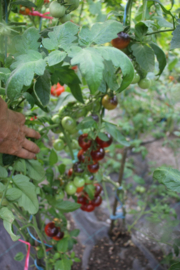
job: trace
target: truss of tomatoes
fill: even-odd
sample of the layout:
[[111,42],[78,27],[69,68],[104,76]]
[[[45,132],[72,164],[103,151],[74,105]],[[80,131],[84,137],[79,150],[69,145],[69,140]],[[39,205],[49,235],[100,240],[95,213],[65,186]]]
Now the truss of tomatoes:
[[53,238],[54,240],[59,241],[59,240],[63,239],[64,236],[64,232],[62,232],[60,227],[56,227],[55,222],[48,222],[50,223],[46,224],[45,229],[44,227],[45,234],[49,237]]
[[52,95],[56,97],[60,96],[65,90],[64,86],[60,85],[60,83],[57,83],[57,85],[53,85],[51,88],[51,95]]

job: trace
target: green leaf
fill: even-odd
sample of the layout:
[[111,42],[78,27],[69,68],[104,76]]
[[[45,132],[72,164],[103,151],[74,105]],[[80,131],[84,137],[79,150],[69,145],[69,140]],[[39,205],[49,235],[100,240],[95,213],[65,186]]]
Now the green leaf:
[[[120,86],[117,82],[116,68],[113,66],[112,61],[106,61],[104,62],[105,66],[104,72],[103,74],[104,80],[105,82],[112,91],[116,91],[118,90]],[[102,83],[100,86],[102,87]]]
[[148,72],[152,72],[154,69],[155,61],[155,57],[154,52],[152,48],[146,44],[145,45],[135,43],[137,44],[133,44],[131,47],[132,50],[137,62],[143,70],[146,70]]
[[39,182],[43,180],[44,180],[45,176],[45,172],[43,167],[39,161],[37,160],[26,160],[27,175],[32,179]]
[[171,39],[171,44],[170,49],[172,50],[173,49],[180,48],[180,25],[177,25],[176,29],[174,30],[172,34],[173,36],[172,41]]
[[55,152],[53,148],[50,153],[49,160],[49,165],[52,166],[58,162],[58,157],[56,151]]
[[50,75],[48,71],[46,69],[43,75],[38,77],[35,83],[34,88],[34,92],[39,102],[44,106],[45,106],[49,103],[50,97]]
[[13,214],[8,208],[4,207],[0,209],[0,218],[3,219],[3,223],[4,227],[6,230],[10,235],[13,241],[17,241],[20,237],[15,235],[12,230],[12,224],[14,220],[14,216]]
[[130,144],[121,133],[117,128],[116,126],[110,123],[105,122],[105,128],[107,132],[111,134],[114,139],[119,143],[127,147],[130,145]]
[[63,61],[66,56],[66,53],[58,50],[54,50],[56,51],[51,52],[45,60],[47,60],[49,66],[52,66],[57,64]]
[[25,256],[22,252],[19,252],[15,255],[14,260],[17,261],[22,261],[23,260]]
[[71,270],[71,261],[69,259],[63,258],[63,259],[56,262],[55,265],[55,270]]
[[89,117],[85,117],[78,125],[78,127],[77,125],[78,130],[90,128],[88,127],[92,127],[97,128],[98,126],[97,122],[95,121],[94,120],[90,115]]
[[67,92],[63,92],[60,96],[57,103],[56,107],[55,107],[54,111],[57,111],[61,108],[59,107],[65,106],[70,102],[76,101],[75,100],[75,99],[72,94]]
[[105,133],[99,132],[98,135],[99,138],[104,141],[108,141],[109,139]]
[[15,171],[20,172],[21,172],[26,175],[26,161],[23,159],[17,159],[19,160],[15,161],[14,166]]
[[139,184],[144,185],[145,183],[144,179],[136,175],[134,175],[133,178],[134,181]]
[[80,231],[79,229],[75,229],[71,231],[70,232],[70,236],[73,237],[77,237],[79,235]]
[[136,38],[141,40],[141,39],[145,34],[146,36],[146,34],[148,30],[148,28],[146,24],[142,22],[138,22],[135,26],[135,34]]
[[166,65],[166,56],[163,50],[156,44],[151,42],[149,45],[151,46],[157,58],[159,65],[159,71],[157,75],[161,75]]
[[178,62],[178,59],[176,58],[172,60],[168,65],[168,70],[171,71],[172,71]]
[[5,188],[5,185],[3,185],[0,181],[0,193],[4,193],[3,192]]
[[48,33],[49,38],[45,38],[42,42],[45,48],[49,50],[53,50],[55,49],[62,48],[65,50],[71,46],[68,44],[72,44],[77,38],[76,36],[79,30],[79,26],[71,22],[67,22],[67,23],[57,26],[54,27],[53,31]]
[[29,104],[30,104],[30,105],[32,109],[35,103],[35,101],[33,97],[30,93],[26,92],[24,94],[23,92],[23,97],[26,99]]
[[71,63],[73,65],[79,65],[79,67],[82,73],[83,74],[92,94],[94,94],[98,89],[101,83],[103,76],[103,70],[104,68],[103,59],[96,49],[94,48],[84,48],[72,58]]
[[16,188],[11,188],[7,190],[6,194],[6,198],[10,201],[14,201],[19,199],[22,195],[22,191]]
[[65,164],[61,164],[58,166],[58,170],[61,175],[65,173],[66,167],[66,165]]
[[83,26],[79,34],[79,42],[81,46],[87,46],[91,44],[91,43],[102,44],[106,43],[111,41],[112,39],[117,38],[117,33],[118,33],[124,30],[124,26],[119,22],[111,20],[108,20],[104,22],[94,23],[90,30],[87,26]]
[[74,261],[76,262],[80,262],[82,261],[78,258],[74,258]]
[[37,7],[36,6],[33,2],[26,0],[19,0],[12,2],[11,5],[21,5],[29,8],[33,7]]
[[6,169],[4,167],[0,166],[0,178],[7,178],[8,177],[8,173]]
[[172,265],[171,266],[168,270],[179,270],[180,268],[180,262],[177,262]]
[[173,247],[175,255],[178,256],[179,254],[179,247],[175,244],[174,243]]
[[14,69],[15,67],[15,69],[11,74],[7,82],[6,88],[6,92],[9,99],[14,99],[20,94],[22,89],[24,85],[26,86],[30,86],[34,77],[34,73],[40,76],[44,74],[46,64],[44,60],[42,59],[42,55],[38,52],[31,50],[27,52],[27,54],[20,55],[16,57],[16,62],[13,63],[11,67]]
[[112,61],[113,65],[116,67],[120,67],[122,71],[123,76],[121,85],[118,91],[120,92],[127,88],[133,79],[134,77],[134,69],[132,64],[128,57],[121,51],[115,48],[111,47],[99,47],[101,48],[97,48],[97,49],[104,59],[108,61]]
[[95,199],[94,198],[95,190],[95,186],[91,184],[90,185],[86,185],[84,189],[87,193],[91,200]]
[[81,205],[77,203],[69,201],[58,200],[55,205],[55,206],[57,209],[66,213],[68,212],[72,212],[80,208]]
[[60,240],[57,245],[57,249],[59,252],[63,252],[63,253],[67,252],[68,248],[68,238],[64,238]]
[[169,14],[170,16],[174,17],[170,11],[171,10],[167,10],[162,3],[158,0],[152,0],[150,1],[158,3],[165,14]]
[[99,14],[101,10],[101,2],[100,1],[96,2],[91,1],[93,0],[88,0],[89,8],[90,13],[93,15]]
[[5,84],[6,82],[9,77],[11,73],[10,69],[1,67],[0,70],[0,80],[2,80]]
[[23,207],[23,208],[31,214],[35,214],[37,213],[39,208],[39,204],[36,193],[36,188],[30,181],[29,183],[29,178],[23,175],[18,174],[20,175],[16,175],[13,177],[13,181],[17,188],[18,188],[22,191],[22,195],[19,200],[18,202],[19,206]]
[[54,173],[52,169],[53,168],[48,168],[45,173],[46,174],[46,178],[48,182],[52,183],[52,182],[54,178]]
[[160,181],[158,182],[162,183],[168,188],[173,191],[180,193],[180,172],[177,170],[169,167],[161,166],[154,171],[153,176],[154,179]]

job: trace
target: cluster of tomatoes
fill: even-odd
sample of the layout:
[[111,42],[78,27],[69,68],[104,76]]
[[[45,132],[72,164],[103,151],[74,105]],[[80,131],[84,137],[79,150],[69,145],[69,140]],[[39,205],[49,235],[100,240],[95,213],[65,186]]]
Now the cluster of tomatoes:
[[62,232],[60,227],[56,227],[56,226],[55,222],[51,222],[47,224],[46,225],[44,229],[45,233],[47,236],[52,238],[57,241],[61,240],[64,236],[64,232]]
[[100,196],[102,189],[101,185],[97,183],[94,184],[95,188],[95,192],[93,201],[92,199],[91,201],[90,198],[89,198],[87,193],[85,191],[84,194],[79,196],[77,201],[80,205],[81,203],[81,210],[88,212],[92,212],[95,208],[96,207],[100,206],[102,202],[102,197]]
[[55,1],[51,2],[50,7],[49,5],[49,10],[52,17],[57,18],[58,18],[61,23],[64,23],[71,20],[71,17],[70,12],[78,8],[79,4],[79,0],[68,0],[64,1],[62,0],[61,3],[57,1]]

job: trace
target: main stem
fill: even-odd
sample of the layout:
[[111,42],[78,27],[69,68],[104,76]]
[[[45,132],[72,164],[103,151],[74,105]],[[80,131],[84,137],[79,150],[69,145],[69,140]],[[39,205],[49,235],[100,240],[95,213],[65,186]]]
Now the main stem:
[[[126,159],[128,148],[124,148],[122,158],[119,174],[119,178],[118,180],[119,186],[121,186],[123,178],[124,169],[125,167]],[[113,215],[117,214],[116,213],[117,206],[118,202],[117,198],[115,197],[113,208]],[[112,235],[112,231],[114,227],[114,224],[115,220],[111,220],[111,223],[109,231],[109,235]],[[117,190],[117,197],[118,197],[121,191],[119,190]]]

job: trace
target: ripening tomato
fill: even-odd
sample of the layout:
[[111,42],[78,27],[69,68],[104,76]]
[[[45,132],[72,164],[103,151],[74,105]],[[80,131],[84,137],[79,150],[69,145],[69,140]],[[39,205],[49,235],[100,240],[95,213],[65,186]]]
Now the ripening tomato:
[[77,187],[75,186],[73,182],[69,182],[65,187],[65,190],[68,195],[72,195],[76,193],[76,191]]
[[20,4],[20,9],[19,13],[23,15],[30,15],[28,14],[32,11],[30,9],[21,5]]
[[83,185],[82,187],[78,187],[76,191],[76,193],[81,193],[83,191],[84,187]]
[[68,172],[68,176],[70,177],[73,173],[73,169],[71,167]]
[[93,196],[98,197],[102,191],[102,186],[98,183],[96,183],[94,184],[95,188],[95,195]]
[[56,234],[57,235],[52,238],[57,241],[61,240],[64,236],[64,232],[61,231],[60,227],[58,227],[58,233]]
[[55,1],[51,2],[51,3],[49,7],[49,11],[52,17],[56,18],[60,18],[64,16],[66,11],[66,7],[63,5],[62,5],[56,1]]
[[60,83],[57,83],[57,85],[53,85],[51,88],[51,95],[52,95],[56,97],[60,96],[65,90],[64,86],[61,86]]
[[94,161],[99,161],[103,159],[105,155],[105,152],[103,148],[99,148],[96,150],[92,150],[91,152],[91,156],[93,160]]
[[82,167],[80,162],[76,162],[76,164],[75,162],[73,166],[73,170],[76,174],[80,174],[84,172],[84,169]]
[[149,88],[151,84],[151,80],[148,78],[143,78],[145,79],[141,79],[138,84],[139,87],[143,89],[145,89]]
[[128,34],[123,32],[121,32],[117,34],[119,36],[111,41],[112,46],[116,48],[121,50],[125,48],[129,45],[130,41],[130,38]]
[[102,197],[100,196],[96,196],[91,202],[92,205],[96,207],[100,206],[102,202]]
[[96,207],[91,204],[86,204],[88,205],[83,205],[81,206],[81,210],[88,212],[92,212],[95,208]]
[[112,142],[112,136],[110,134],[106,133],[105,133],[108,139],[109,140],[105,141],[102,140],[98,137],[96,137],[96,141],[98,145],[102,148],[105,148],[110,146]]
[[33,121],[37,119],[37,116],[34,116],[30,118],[30,121]]
[[92,164],[90,164],[87,166],[89,171],[89,172],[94,173],[96,173],[99,169],[99,164],[100,163],[96,162]]
[[83,150],[87,150],[91,145],[92,144],[92,140],[88,139],[88,134],[86,133],[81,135],[80,134],[78,141],[79,145]]
[[73,66],[70,68],[76,71],[78,70],[78,66],[76,65],[77,66]]
[[86,198],[83,196],[79,196],[77,202],[77,203],[82,204],[84,204],[85,206],[86,202]]
[[54,222],[51,222],[47,224],[46,225],[44,229],[45,233],[48,237],[52,237],[56,236],[58,232],[58,228],[56,227]]
[[102,100],[102,103],[103,107],[107,109],[108,110],[112,110],[116,108],[118,104],[117,97],[115,95],[111,97],[112,96],[106,95],[105,95]]
[[44,0],[44,4],[48,4],[49,2],[49,0]]

